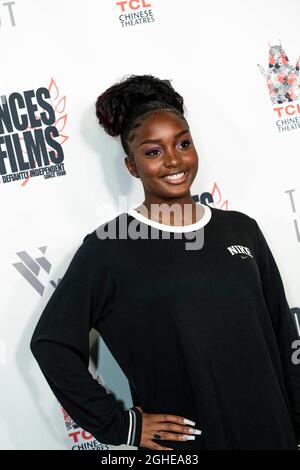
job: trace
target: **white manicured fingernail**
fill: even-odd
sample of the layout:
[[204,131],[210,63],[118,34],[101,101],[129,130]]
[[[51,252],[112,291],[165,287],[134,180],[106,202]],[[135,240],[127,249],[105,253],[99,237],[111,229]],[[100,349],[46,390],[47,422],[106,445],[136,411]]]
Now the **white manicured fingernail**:
[[187,424],[194,426],[196,423],[188,419],[184,418],[184,423]]
[[201,430],[190,428],[189,432],[192,434],[196,434],[199,435],[203,432]]
[[195,436],[185,435],[184,438],[186,440],[195,440]]

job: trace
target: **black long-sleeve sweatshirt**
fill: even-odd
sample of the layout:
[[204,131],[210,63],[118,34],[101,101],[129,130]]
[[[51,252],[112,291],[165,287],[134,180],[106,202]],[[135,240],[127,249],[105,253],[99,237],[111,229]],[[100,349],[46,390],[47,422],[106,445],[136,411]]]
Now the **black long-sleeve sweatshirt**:
[[[140,405],[147,413],[168,413],[185,417],[195,422],[195,427],[203,432],[192,441],[180,442],[153,439],[157,443],[177,449],[296,449],[300,438],[300,366],[294,341],[299,340],[296,326],[289,309],[278,268],[262,232],[254,218],[238,211],[225,211],[204,205],[205,212],[202,219],[194,224],[178,227],[154,222],[133,209],[118,215],[85,236],[57,287],[43,311],[31,340],[31,349],[53,393],[72,418],[101,442],[115,445],[128,444],[140,447],[142,419],[136,406]],[[112,394],[92,378],[88,370],[89,352],[89,332],[92,327],[98,331],[128,379],[134,407],[125,410]]]

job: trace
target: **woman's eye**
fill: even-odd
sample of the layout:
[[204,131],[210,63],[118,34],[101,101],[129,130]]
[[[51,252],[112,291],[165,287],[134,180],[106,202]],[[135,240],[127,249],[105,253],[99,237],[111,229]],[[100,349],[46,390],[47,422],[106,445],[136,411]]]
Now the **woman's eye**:
[[187,148],[191,143],[191,141],[189,140],[185,140],[181,142],[180,145],[185,144],[189,144],[184,148]]
[[[151,150],[146,152],[145,155],[151,155],[153,152],[157,152],[161,150],[158,148],[153,148],[155,149],[151,149]],[[158,155],[155,153],[154,156]]]
[[[156,156],[159,154],[156,152],[160,152],[162,150],[159,148],[154,148],[150,150],[146,152],[145,151],[145,155]],[[183,149],[184,148],[188,148],[191,144],[192,142],[189,140],[185,140],[179,143],[181,144],[178,145],[184,145]]]

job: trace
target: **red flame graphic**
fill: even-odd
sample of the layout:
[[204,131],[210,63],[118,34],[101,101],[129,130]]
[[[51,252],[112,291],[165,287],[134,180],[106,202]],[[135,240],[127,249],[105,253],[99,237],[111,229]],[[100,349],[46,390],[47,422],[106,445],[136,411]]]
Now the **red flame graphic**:
[[213,188],[211,192],[211,194],[213,198],[213,204],[215,208],[224,209],[224,210],[228,210],[228,200],[222,201],[222,197],[221,192],[217,184],[218,183],[214,183]]

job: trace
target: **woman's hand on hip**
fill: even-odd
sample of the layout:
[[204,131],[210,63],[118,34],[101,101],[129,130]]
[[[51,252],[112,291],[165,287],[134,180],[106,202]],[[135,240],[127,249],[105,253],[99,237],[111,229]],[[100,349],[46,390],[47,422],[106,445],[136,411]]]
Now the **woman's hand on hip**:
[[164,414],[155,413],[153,414],[144,412],[140,406],[135,406],[141,412],[142,418],[142,429],[140,447],[142,447],[157,450],[174,450],[169,447],[164,447],[155,443],[152,439],[160,439],[172,441],[183,441],[195,439],[195,434],[201,434],[201,431],[192,427],[195,423],[181,416],[163,413]]

